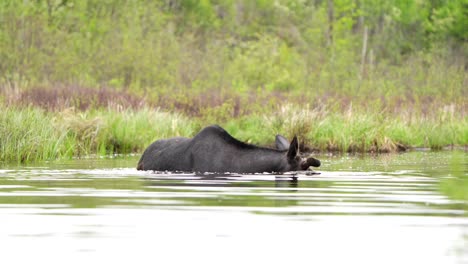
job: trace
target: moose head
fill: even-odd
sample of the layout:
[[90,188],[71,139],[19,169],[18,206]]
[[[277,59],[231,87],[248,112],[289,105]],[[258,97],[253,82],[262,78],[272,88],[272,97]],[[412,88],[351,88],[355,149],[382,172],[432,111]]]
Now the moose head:
[[307,170],[311,166],[316,167],[320,167],[321,163],[319,160],[314,158],[310,156],[306,158],[301,157],[299,154],[299,146],[298,141],[295,135],[293,139],[290,144],[287,139],[280,135],[276,135],[276,147],[278,150],[287,151],[286,158],[287,156],[287,163],[288,171],[292,171]]

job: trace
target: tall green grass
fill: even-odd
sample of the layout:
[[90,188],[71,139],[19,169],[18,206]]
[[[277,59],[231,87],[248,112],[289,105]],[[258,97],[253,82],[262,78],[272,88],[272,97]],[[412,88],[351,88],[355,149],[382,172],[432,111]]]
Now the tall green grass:
[[61,151],[60,149],[64,140],[51,125],[51,117],[47,115],[44,111],[36,108],[18,109],[1,107],[0,124],[0,160],[5,161],[24,161],[40,159],[47,159],[56,158]]
[[330,112],[324,108],[310,109],[287,105],[269,113],[257,112],[233,118],[229,116],[201,117],[189,118],[179,114],[173,114],[150,108],[118,110],[112,108],[77,111],[72,108],[56,112],[47,112],[36,107],[11,107],[0,106],[0,161],[9,162],[22,162],[94,155],[106,155],[118,153],[141,153],[153,140],[177,136],[191,137],[203,127],[212,123],[218,123],[235,137],[250,143],[273,146],[275,134],[282,134],[290,139],[296,134],[299,138],[303,149],[322,151],[357,152],[391,152],[416,147],[425,147],[437,150],[447,146],[468,146],[468,119],[462,114],[448,113],[443,109],[435,111],[436,115],[426,118],[420,117],[392,117],[384,113],[371,113],[360,110],[350,110],[343,112]]
[[85,112],[78,112],[71,109],[59,112],[47,112],[38,108],[30,107],[26,108],[6,107],[1,106],[0,125],[0,161],[13,162],[22,162],[91,155],[105,155],[117,153],[129,153],[143,150],[151,141],[161,138],[178,135],[183,136],[189,136],[193,134],[193,127],[188,119],[176,114],[163,113],[157,110],[144,109],[137,111],[97,110]]
[[323,108],[310,110],[297,106],[285,105],[278,110],[267,115],[260,115],[256,114],[243,118],[227,122],[226,127],[235,134],[253,142],[265,144],[271,144],[275,134],[283,134],[290,138],[297,135],[307,148],[323,151],[356,152],[390,152],[403,150],[415,147],[424,147],[436,150],[449,146],[468,146],[468,119],[463,113],[447,113],[446,108],[434,109],[432,115],[425,117],[415,109],[413,116],[394,116],[384,112],[371,112],[361,109],[354,111],[350,110],[342,112],[329,111]]

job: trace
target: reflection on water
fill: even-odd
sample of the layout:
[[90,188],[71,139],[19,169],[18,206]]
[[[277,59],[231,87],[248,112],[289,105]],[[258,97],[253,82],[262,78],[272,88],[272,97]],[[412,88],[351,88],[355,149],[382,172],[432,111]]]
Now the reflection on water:
[[138,157],[111,159],[88,159],[36,164],[25,166],[4,166],[0,168],[0,239],[6,246],[1,259],[9,259],[8,263],[23,263],[41,260],[51,263],[105,262],[166,263],[196,262],[211,263],[267,262],[330,263],[356,262],[363,263],[460,263],[468,262],[468,207],[463,195],[466,188],[466,152],[420,153],[416,152],[399,155],[385,155],[374,157],[340,157],[324,156],[320,176],[259,174],[253,175],[219,174],[177,174],[142,172],[134,170]]

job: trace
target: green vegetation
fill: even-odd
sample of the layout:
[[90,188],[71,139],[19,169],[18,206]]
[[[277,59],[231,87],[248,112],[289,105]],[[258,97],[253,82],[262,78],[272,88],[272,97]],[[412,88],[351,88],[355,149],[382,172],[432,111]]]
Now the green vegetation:
[[[202,118],[190,119],[181,115],[162,112],[145,108],[137,110],[98,110],[78,111],[67,109],[57,112],[48,112],[36,107],[20,108],[0,106],[0,139],[0,161],[28,161],[95,154],[102,155],[122,153],[142,152],[153,140],[175,136],[192,136],[207,122]],[[274,135],[278,133],[289,136],[298,135],[307,147],[318,150],[338,151],[387,152],[406,148],[414,144],[438,149],[447,145],[467,145],[467,127],[465,117],[458,115],[442,112],[435,119],[409,118],[389,118],[380,113],[350,112],[344,115],[329,113],[325,111],[311,111],[287,106],[269,115],[255,113],[247,116],[221,122],[224,127],[237,138],[253,143],[268,145],[274,141]]]
[[192,130],[187,119],[177,115],[143,109],[139,111],[126,110],[121,112],[113,111],[95,111],[79,112],[71,110],[66,110],[58,113],[45,111],[34,107],[24,108],[0,107],[1,112],[0,119],[0,161],[28,161],[95,154],[103,155],[115,153],[127,153],[141,151],[148,143],[157,138],[190,134]]
[[97,154],[140,152],[154,139],[176,135],[191,136],[206,124],[219,123],[236,137],[254,143],[270,145],[278,132],[290,137],[296,133],[310,150],[384,152],[405,149],[412,146],[439,149],[446,146],[468,146],[467,104],[468,4],[466,0],[439,1],[329,0],[163,0],[157,1],[99,0],[77,1],[73,0],[33,1],[4,0],[0,2],[0,155],[0,161],[24,161]]

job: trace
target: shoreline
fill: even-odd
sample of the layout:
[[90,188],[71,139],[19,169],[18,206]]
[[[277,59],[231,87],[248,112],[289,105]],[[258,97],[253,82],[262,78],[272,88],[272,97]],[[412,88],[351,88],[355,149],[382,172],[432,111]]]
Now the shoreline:
[[[5,163],[15,162],[20,163],[27,163],[31,161],[67,159],[94,155],[103,157],[116,154],[124,155],[141,153],[155,140],[177,136],[192,137],[209,122],[202,119],[151,109],[103,110],[50,112],[37,107],[19,107],[0,105],[0,110],[3,114],[0,118],[0,162]],[[300,140],[302,153],[362,154],[377,155],[387,153],[401,153],[413,151],[468,151],[468,145],[464,136],[468,130],[468,125],[464,116],[456,116],[446,120],[414,120],[410,123],[389,117],[364,113],[354,113],[346,118],[346,113],[333,113],[333,116],[313,116],[300,110],[290,109],[285,112],[269,113],[278,119],[272,120],[265,114],[255,114],[218,123],[240,141],[262,146],[273,146],[275,134],[281,134],[287,138],[297,135]]]
[[[463,152],[468,153],[468,146],[458,146],[453,148],[444,148],[440,150],[433,150],[429,148],[417,148],[409,149],[404,151],[392,152],[328,152],[324,151],[314,152],[302,152],[301,156],[313,155],[317,155],[319,157],[327,156],[328,157],[337,157],[352,156],[350,157],[360,156],[364,157],[369,156],[375,157],[379,156],[392,155],[399,155],[407,153],[427,153],[450,152]],[[136,161],[142,154],[142,152],[137,152],[135,153],[119,153],[103,155],[91,154],[84,156],[62,157],[54,159],[49,159],[25,161],[26,162],[0,160],[0,167],[3,166],[28,165],[36,163],[69,161],[70,160],[95,160],[118,159],[123,159],[134,158]],[[136,169],[136,163],[135,166]]]

